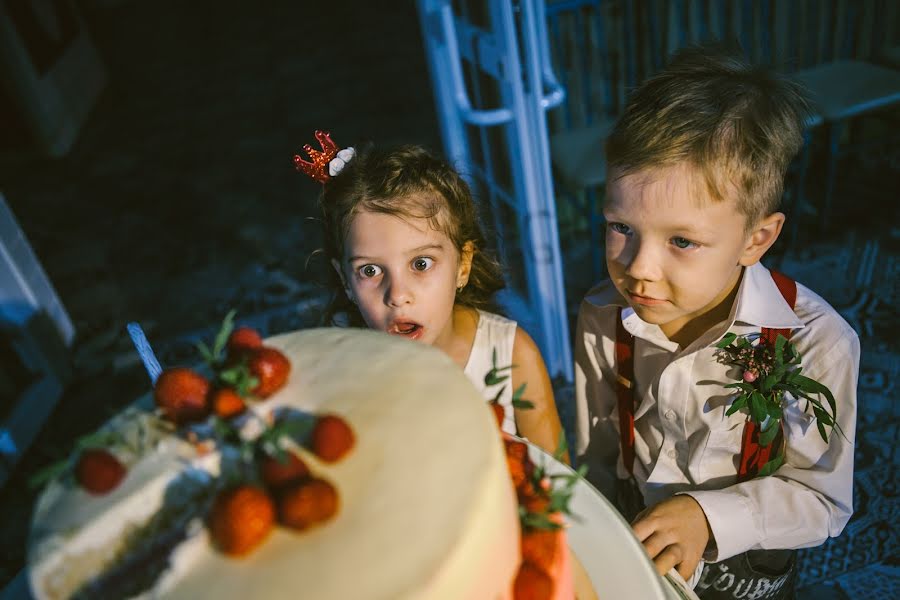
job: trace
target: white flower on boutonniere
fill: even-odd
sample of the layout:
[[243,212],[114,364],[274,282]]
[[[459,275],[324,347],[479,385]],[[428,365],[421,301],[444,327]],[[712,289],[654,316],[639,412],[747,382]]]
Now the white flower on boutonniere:
[[333,177],[338,175],[346,165],[355,155],[355,149],[352,147],[348,147],[337,152],[336,156],[329,163],[329,174]]

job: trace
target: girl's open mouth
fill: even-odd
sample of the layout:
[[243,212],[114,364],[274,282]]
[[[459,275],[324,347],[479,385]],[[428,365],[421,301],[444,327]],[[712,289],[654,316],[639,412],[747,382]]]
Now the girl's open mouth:
[[424,327],[417,323],[409,321],[395,321],[387,331],[389,334],[396,335],[410,339],[419,339],[424,331]]

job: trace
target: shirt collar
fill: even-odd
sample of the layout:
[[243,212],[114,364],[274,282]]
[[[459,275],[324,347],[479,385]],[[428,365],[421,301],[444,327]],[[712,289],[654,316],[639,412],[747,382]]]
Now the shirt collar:
[[800,320],[784,298],[774,281],[769,270],[759,262],[744,269],[743,274],[735,304],[732,310],[732,316],[728,319],[733,324],[745,324],[757,327],[763,327],[775,329],[795,329],[804,327],[804,323]]
[[679,345],[666,336],[658,325],[645,322],[637,315],[631,306],[625,306],[622,311],[621,315],[623,326],[627,332],[633,336],[645,339],[670,352],[675,352],[679,349]]

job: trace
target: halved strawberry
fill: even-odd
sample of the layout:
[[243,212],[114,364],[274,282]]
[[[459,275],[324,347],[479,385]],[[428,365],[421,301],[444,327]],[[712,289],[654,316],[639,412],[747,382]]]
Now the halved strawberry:
[[288,484],[301,481],[307,478],[310,473],[308,466],[292,451],[282,451],[281,455],[276,457],[260,452],[257,459],[260,475],[264,483],[271,489],[280,489]]
[[208,380],[198,373],[188,368],[178,367],[164,370],[157,379],[154,390],[154,399],[156,404],[162,411],[165,417],[177,424],[200,421],[207,417],[209,413],[207,398],[210,387]]
[[554,588],[554,584],[550,575],[538,569],[530,563],[525,562],[521,565],[515,580],[513,594],[514,600],[550,600],[553,596]]
[[325,462],[337,462],[351,450],[355,443],[355,438],[352,428],[342,417],[335,415],[322,415],[317,421],[310,435],[310,450]]
[[229,555],[240,556],[248,553],[265,540],[272,529],[275,521],[275,511],[274,504],[264,490],[253,486],[242,484],[224,491],[217,496],[210,517],[210,531],[214,542],[221,551]]
[[263,398],[270,396],[284,385],[290,372],[291,366],[290,362],[284,354],[275,348],[263,346],[252,351],[249,355],[247,364],[250,374],[258,379],[258,385],[251,390],[252,393]]
[[238,392],[231,388],[227,387],[222,387],[213,391],[210,400],[210,404],[213,414],[225,420],[243,413],[246,409],[246,405],[243,399]]
[[537,569],[549,574],[556,557],[556,553],[560,551],[562,530],[532,528],[523,530],[521,537],[521,552],[523,563],[529,563]]
[[113,490],[119,485],[126,475],[126,470],[123,464],[111,453],[107,450],[102,448],[90,448],[83,450],[75,467],[75,477],[80,486],[90,493],[97,495],[103,495]]
[[514,487],[518,490],[524,486],[528,481],[530,461],[528,457],[526,444],[505,435],[503,439],[506,451],[507,464]]
[[318,478],[311,478],[304,481],[292,484],[282,490],[278,497],[278,506],[279,522],[288,527],[299,530],[305,529],[329,519],[337,512],[339,502],[337,492],[329,482]]

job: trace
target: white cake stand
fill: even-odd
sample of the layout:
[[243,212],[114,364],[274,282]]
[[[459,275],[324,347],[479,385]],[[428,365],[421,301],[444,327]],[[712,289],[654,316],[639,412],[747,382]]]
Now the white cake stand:
[[[631,528],[616,509],[600,492],[584,479],[580,479],[575,485],[570,507],[571,511],[579,520],[569,519],[570,526],[567,532],[569,546],[585,569],[600,600],[624,598],[639,598],[647,600],[697,600],[696,596],[675,572],[664,578],[659,576],[641,544],[633,534]],[[536,446],[528,442],[530,457],[535,464],[544,465],[549,474],[572,474],[573,470]]]

